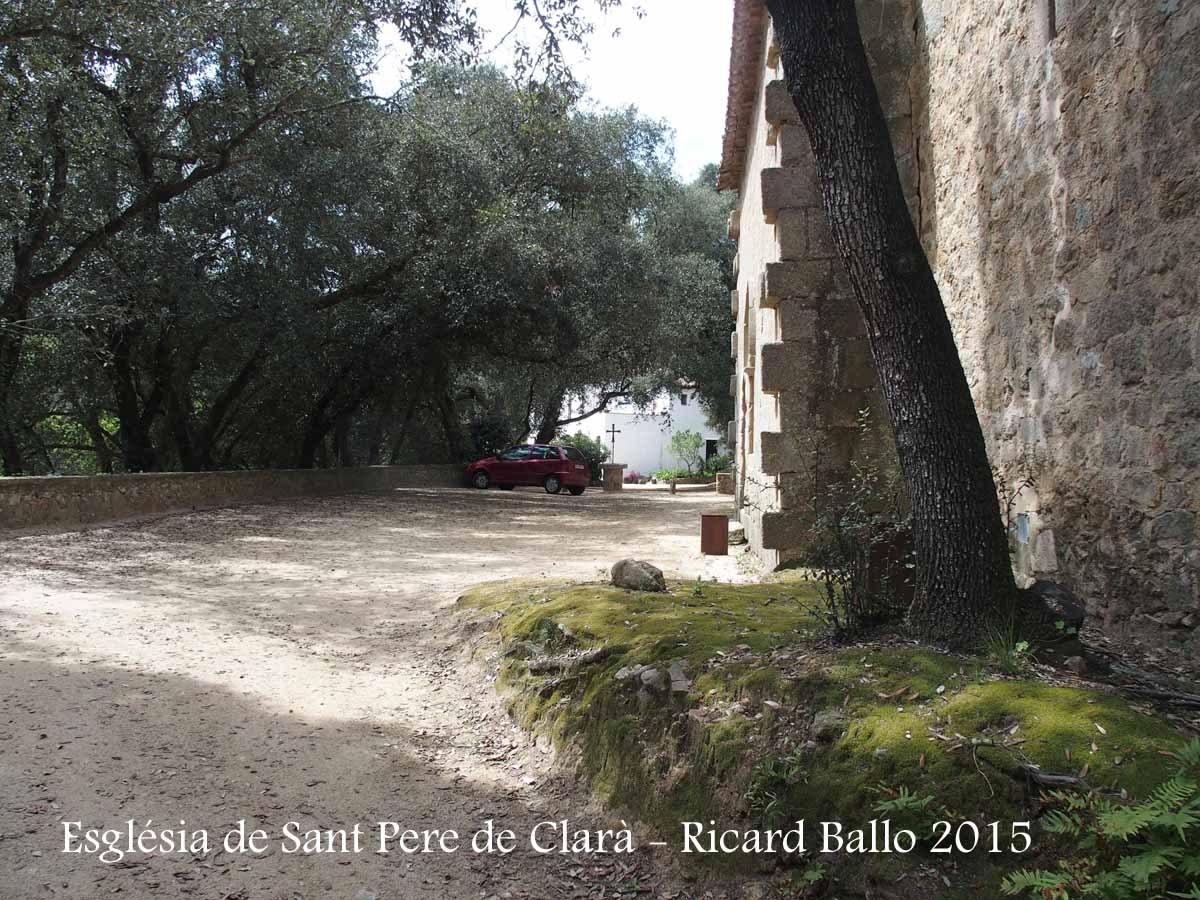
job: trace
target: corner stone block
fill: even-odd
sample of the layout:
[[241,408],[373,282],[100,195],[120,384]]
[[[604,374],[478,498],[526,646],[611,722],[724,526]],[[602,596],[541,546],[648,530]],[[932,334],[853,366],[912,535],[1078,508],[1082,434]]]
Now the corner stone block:
[[809,353],[805,352],[806,345],[799,343],[769,343],[762,346],[761,355],[761,391],[766,394],[777,394],[784,391],[801,390],[807,388],[812,367]]
[[801,209],[782,209],[777,212],[775,231],[780,259],[786,261],[802,260],[809,256],[808,249],[808,235],[807,216],[812,211]]
[[781,125],[788,124],[797,125],[801,122],[794,102],[783,79],[776,79],[767,83],[765,87],[765,117],[767,122],[773,125]]
[[765,279],[766,283],[762,305],[767,308],[777,308],[781,301],[792,298],[818,298],[830,291],[834,285],[831,262],[822,260],[814,261],[805,261],[769,263],[766,268]]
[[730,397],[736,398],[737,392],[738,376],[735,374],[730,376],[729,391]]
[[854,390],[865,390],[877,388],[877,379],[869,342],[865,337],[846,340],[843,344],[840,354],[842,364],[840,381],[844,387]]
[[823,209],[810,209],[806,211],[807,223],[807,243],[806,254],[809,259],[833,259],[835,255],[831,230]]
[[731,291],[731,315],[735,318],[739,315],[739,293],[736,289]]
[[764,216],[768,224],[775,224],[780,209],[818,207],[821,202],[820,195],[816,181],[811,174],[799,169],[774,167],[763,169],[761,173],[761,190]]
[[818,312],[799,298],[790,298],[780,301],[777,311],[781,339],[786,342],[810,342],[815,339],[818,328]]
[[811,144],[805,130],[799,124],[786,124],[780,126],[776,141],[781,167],[801,169],[811,174],[812,180],[816,181],[815,161],[812,155]]
[[766,475],[778,475],[784,472],[800,470],[803,463],[800,442],[790,435],[779,432],[762,432],[760,436],[761,442],[761,471]]
[[730,344],[730,354],[732,359],[736,359],[738,355],[738,332],[734,329],[731,333]]
[[868,403],[863,391],[843,390],[829,392],[814,400],[813,411],[821,426],[826,429],[855,429],[858,425],[858,412]]
[[771,550],[788,550],[801,547],[807,543],[811,536],[803,517],[793,512],[767,512],[762,515],[761,527],[763,548]]

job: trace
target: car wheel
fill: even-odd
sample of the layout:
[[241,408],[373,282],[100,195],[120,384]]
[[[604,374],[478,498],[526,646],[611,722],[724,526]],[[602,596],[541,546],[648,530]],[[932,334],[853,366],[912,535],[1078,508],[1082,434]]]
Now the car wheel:
[[561,479],[555,475],[549,475],[544,481],[544,489],[549,494],[557,494],[561,491],[562,487]]
[[515,489],[515,485],[507,484],[501,484],[503,485],[498,485],[499,489],[505,491],[511,491]]
[[572,496],[579,496],[583,495],[585,491],[585,487],[579,486],[573,486],[568,488],[569,492]]
[[475,473],[472,479],[472,485],[477,489],[483,490],[489,488],[491,481],[490,477],[486,471],[480,470]]

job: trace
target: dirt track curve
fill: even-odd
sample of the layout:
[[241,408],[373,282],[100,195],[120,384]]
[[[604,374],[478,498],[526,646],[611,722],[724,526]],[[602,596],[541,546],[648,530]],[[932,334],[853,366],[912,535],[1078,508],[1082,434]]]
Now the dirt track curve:
[[[57,535],[0,538],[0,898],[191,898],[245,900],[636,896],[618,889],[654,885],[652,896],[689,896],[687,889],[662,881],[662,865],[646,852],[609,858],[536,854],[523,847],[511,855],[377,853],[368,834],[362,854],[282,854],[281,829],[290,820],[312,829],[396,820],[406,827],[454,829],[468,835],[489,818],[520,833],[543,819],[590,824],[580,792],[552,775],[549,755],[512,726],[494,694],[466,658],[449,607],[462,589],[482,581],[521,575],[595,579],[623,555],[650,559],[673,575],[737,578],[735,559],[698,557],[699,513],[728,509],[714,495],[588,494],[580,499],[541,493],[401,490],[390,493],[287,502],[197,513]],[[111,866],[88,854],[62,854],[64,821],[81,821],[85,827],[121,827],[128,818],[169,828],[207,829],[214,844],[241,819],[272,834],[271,849],[263,855],[136,853]]]

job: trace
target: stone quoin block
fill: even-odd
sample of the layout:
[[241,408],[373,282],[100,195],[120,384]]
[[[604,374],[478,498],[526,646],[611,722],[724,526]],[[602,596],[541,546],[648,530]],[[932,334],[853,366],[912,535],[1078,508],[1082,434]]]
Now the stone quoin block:
[[771,263],[766,266],[766,284],[762,304],[765,308],[777,308],[782,301],[795,298],[810,298],[814,300],[826,294],[834,288],[834,281],[831,264],[827,261],[806,261]]
[[780,512],[765,512],[762,516],[761,526],[762,532],[762,545],[765,549],[786,550],[802,547],[810,541],[812,535],[803,518],[792,514]]
[[738,355],[738,333],[735,329],[731,334],[730,344],[731,358],[736,359]]
[[777,317],[781,339],[786,342],[812,342],[818,333],[818,311],[810,304],[806,304],[802,298],[790,298],[780,302],[777,308]]
[[740,236],[741,212],[740,205],[730,212],[727,222],[727,235],[730,240],[738,240]]
[[855,429],[858,425],[858,415],[861,409],[868,404],[865,392],[858,390],[827,391],[813,401],[813,412],[816,423],[825,429]]
[[762,348],[760,369],[761,389],[765,394],[778,394],[784,391],[807,389],[812,368],[812,353],[808,351],[808,344],[794,342],[792,343],[765,343]]
[[774,167],[764,169],[761,174],[761,188],[764,219],[769,224],[774,224],[781,209],[813,207],[821,204],[820,196],[815,179],[810,174],[799,169]]
[[729,395],[736,398],[737,392],[738,376],[735,374],[730,376],[729,389]]
[[800,121],[796,107],[783,79],[776,79],[767,83],[765,87],[765,117],[767,122],[773,125],[780,126],[787,124],[798,125]]
[[839,353],[839,383],[847,389],[860,390],[872,389],[878,385],[869,343],[866,337],[844,340]]
[[818,182],[814,160],[809,139],[805,130],[799,125],[786,124],[779,127],[775,144],[777,149],[780,166],[805,172],[814,183]]
[[831,230],[823,209],[806,209],[807,231],[806,254],[809,259],[831,259],[835,258],[835,252]]
[[787,472],[800,470],[803,462],[800,444],[794,434],[770,431],[765,431],[760,433],[761,447],[761,469],[764,475],[776,475]]
[[736,289],[731,292],[730,298],[731,300],[731,315],[735,318],[739,315],[739,293]]
[[808,210],[802,209],[782,209],[776,214],[775,233],[780,259],[784,261],[798,261],[808,257],[808,228],[807,224]]

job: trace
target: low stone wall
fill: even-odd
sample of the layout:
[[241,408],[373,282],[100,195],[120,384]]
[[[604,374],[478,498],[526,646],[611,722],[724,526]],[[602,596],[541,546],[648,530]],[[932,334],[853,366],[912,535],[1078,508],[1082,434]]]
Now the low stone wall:
[[391,490],[398,487],[445,487],[462,485],[463,468],[456,465],[390,466],[310,470],[257,470],[186,473],[157,473],[122,475],[42,477],[0,479],[0,531],[60,528],[199,509],[232,506],[264,500]]

